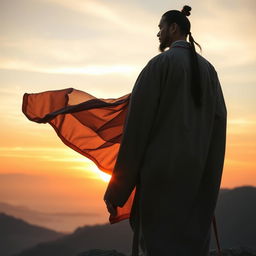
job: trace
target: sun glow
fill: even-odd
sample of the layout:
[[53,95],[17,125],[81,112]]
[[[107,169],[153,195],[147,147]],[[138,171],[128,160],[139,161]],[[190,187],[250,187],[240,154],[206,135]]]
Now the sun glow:
[[96,166],[93,166],[92,169],[93,172],[97,174],[99,178],[105,182],[109,182],[109,181],[111,177],[112,176],[108,174],[103,172],[104,171],[99,170]]

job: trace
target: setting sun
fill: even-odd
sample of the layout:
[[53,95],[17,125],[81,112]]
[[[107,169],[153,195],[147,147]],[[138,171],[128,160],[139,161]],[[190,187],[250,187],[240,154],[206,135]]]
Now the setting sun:
[[109,182],[109,181],[111,177],[112,176],[108,174],[103,172],[104,171],[99,170],[96,165],[92,167],[92,171],[97,174],[98,177],[105,182]]

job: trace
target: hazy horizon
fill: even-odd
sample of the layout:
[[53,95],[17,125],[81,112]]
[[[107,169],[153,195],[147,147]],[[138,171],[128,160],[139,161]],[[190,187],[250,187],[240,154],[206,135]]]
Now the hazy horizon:
[[[69,233],[73,232],[78,228],[86,226],[97,225],[109,224],[108,219],[106,222],[106,217],[103,212],[99,211],[86,210],[82,212],[75,211],[71,209],[60,212],[43,208],[41,204],[37,210],[31,208],[25,205],[5,203],[0,201],[0,213],[4,213],[27,222],[30,224],[47,228],[59,232]],[[231,200],[240,202],[239,201],[249,199],[241,191],[256,191],[256,186],[243,186],[239,187],[236,187],[232,189],[228,188],[221,188],[220,192],[220,196],[218,199],[217,206],[221,200],[221,196],[227,192],[236,193],[240,191],[240,195],[244,195],[244,199],[239,196],[237,198],[233,197],[227,197]],[[221,207],[216,207],[216,214],[220,215],[217,209],[222,209]],[[125,222],[129,222],[128,218]],[[1,181],[0,184],[1,187]]]

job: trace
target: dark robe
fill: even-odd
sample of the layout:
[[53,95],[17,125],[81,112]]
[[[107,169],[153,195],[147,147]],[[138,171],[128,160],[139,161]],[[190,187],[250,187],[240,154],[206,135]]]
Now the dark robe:
[[116,205],[118,212],[117,216],[110,216],[110,223],[115,223],[128,217],[135,234],[133,254],[136,255],[136,243],[139,238],[145,256],[163,256],[167,255],[188,256],[208,256],[210,238],[211,222],[213,217],[221,182],[225,151],[227,111],[217,73],[212,65],[202,56],[198,55],[203,91],[203,105],[201,109],[196,108],[191,93],[191,76],[189,48],[190,44],[185,41],[175,41],[170,49],[152,58],[141,72],[135,84],[131,93],[117,99],[98,99],[87,93],[70,88],[56,91],[51,91],[35,94],[25,94],[23,100],[23,112],[32,121],[50,123],[65,144],[92,160],[101,170],[112,174],[104,198]]
[[198,54],[199,63],[203,93],[203,106],[198,109],[195,105],[191,93],[190,43],[184,41],[175,41],[169,50],[156,56],[150,60],[139,76],[133,89],[130,101],[127,120],[115,167],[104,197],[115,205],[122,207],[136,185],[136,193],[130,221],[134,231],[139,227],[141,245],[146,256],[165,256],[169,255],[190,256],[207,256],[209,251],[211,224],[215,209],[221,181],[225,153],[226,133],[226,121],[227,113],[224,99],[217,73],[212,65],[204,58]]

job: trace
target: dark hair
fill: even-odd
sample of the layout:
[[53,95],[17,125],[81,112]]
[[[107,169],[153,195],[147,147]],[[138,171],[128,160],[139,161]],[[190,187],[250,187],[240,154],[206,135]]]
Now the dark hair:
[[195,101],[196,106],[201,106],[202,104],[201,98],[202,96],[202,91],[200,79],[201,78],[197,54],[196,52],[194,43],[200,48],[200,52],[202,49],[200,45],[196,42],[195,41],[191,34],[190,30],[191,26],[190,22],[186,16],[189,16],[192,8],[189,6],[185,5],[181,11],[176,10],[172,10],[168,11],[162,15],[162,16],[167,24],[170,25],[173,23],[177,23],[179,26],[182,34],[185,35],[189,35],[189,40],[191,47],[190,46],[191,66],[191,70],[192,72],[191,77],[192,91],[192,95]]

